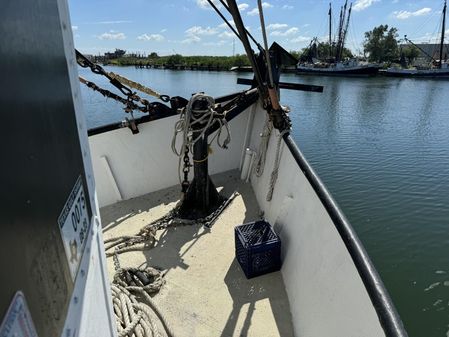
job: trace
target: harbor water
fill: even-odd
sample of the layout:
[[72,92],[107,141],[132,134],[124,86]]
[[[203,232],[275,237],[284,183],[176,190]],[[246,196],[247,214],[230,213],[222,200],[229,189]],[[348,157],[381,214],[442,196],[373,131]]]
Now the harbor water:
[[[449,116],[448,101],[449,81],[378,78],[303,77],[293,74],[282,75],[281,81],[324,85],[324,93],[312,93],[282,90],[281,95],[282,104],[290,106],[294,138],[306,157],[334,196],[358,234],[381,276],[411,337],[449,337]],[[226,72],[178,71],[151,69],[136,69],[132,67],[105,67],[112,71],[171,96],[179,95],[188,98],[194,92],[202,91],[214,97],[245,89],[236,83],[237,77],[248,77],[252,75]],[[121,105],[82,86],[83,101],[89,128],[123,120],[127,116]],[[110,88],[106,80],[81,68],[80,75],[103,87]]]

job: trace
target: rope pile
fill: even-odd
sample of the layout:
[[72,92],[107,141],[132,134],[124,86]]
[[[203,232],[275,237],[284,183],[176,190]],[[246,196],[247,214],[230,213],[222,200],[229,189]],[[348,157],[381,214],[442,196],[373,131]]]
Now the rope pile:
[[[164,216],[142,228],[136,235],[115,237],[104,240],[106,256],[113,256],[116,271],[111,287],[112,291],[113,305],[119,337],[142,337],[165,336],[171,337],[175,336],[166,319],[149,295],[159,292],[164,283],[162,272],[152,267],[148,267],[144,269],[132,268],[122,268],[119,262],[118,255],[122,253],[146,248],[136,246],[156,239],[157,230],[176,225],[188,225],[197,224],[209,227],[230,203],[239,194],[235,191],[216,211],[204,218],[193,220],[181,219],[177,217],[177,206]],[[158,326],[162,326],[165,331],[165,335],[159,331]],[[142,303],[137,299],[143,299],[147,304]]]
[[[160,271],[154,268],[149,267],[143,270],[135,268],[120,269],[116,272],[112,286],[111,285],[114,312],[116,317],[117,328],[119,337],[149,337],[164,336],[173,337],[174,335],[164,316],[156,306],[150,295],[151,294],[159,291],[163,284],[162,275]],[[142,298],[147,304],[138,301],[137,297]],[[163,333],[158,329],[161,325],[163,328]]]

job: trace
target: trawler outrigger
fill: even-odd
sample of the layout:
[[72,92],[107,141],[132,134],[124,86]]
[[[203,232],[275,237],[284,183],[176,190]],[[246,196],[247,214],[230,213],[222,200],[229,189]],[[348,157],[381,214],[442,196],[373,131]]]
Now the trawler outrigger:
[[[0,311],[3,316],[0,336],[82,337],[141,336],[378,336],[403,337],[407,335],[384,286],[356,234],[289,134],[290,124],[287,109],[279,103],[279,88],[292,88],[320,92],[322,88],[278,82],[281,62],[291,62],[290,58],[277,44],[268,49],[266,38],[258,56],[253,52],[235,1],[222,2],[236,23],[236,32],[244,45],[255,75],[250,89],[217,98],[200,92],[189,99],[165,96],[140,85],[138,90],[169,102],[170,106],[145,99],[131,89],[140,84],[108,72],[74,51],[66,0],[16,0],[0,14],[3,30],[0,101],[4,110],[11,113],[4,134],[4,156],[9,162],[3,166],[3,225],[1,267]],[[238,234],[235,225],[261,222],[261,217],[274,226],[246,242],[252,244],[268,236],[282,243],[280,271],[249,279],[245,277],[236,259]],[[87,131],[82,109],[79,81],[104,95],[122,102],[131,116],[124,122]],[[115,93],[78,77],[77,62],[108,78],[120,93]],[[250,268],[263,267],[271,255],[257,255]],[[133,118],[131,112],[136,109],[149,113],[141,118]],[[261,23],[264,30],[262,6],[259,0]],[[183,194],[180,201],[179,172]],[[229,129],[233,138],[226,137]]]

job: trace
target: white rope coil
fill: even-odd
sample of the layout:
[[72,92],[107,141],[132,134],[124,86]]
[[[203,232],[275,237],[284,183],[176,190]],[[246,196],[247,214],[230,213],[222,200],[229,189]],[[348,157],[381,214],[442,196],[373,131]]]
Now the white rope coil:
[[[173,153],[179,157],[179,162],[178,169],[180,183],[181,181],[181,167],[182,157],[186,148],[187,148],[192,152],[193,146],[198,140],[202,138],[210,127],[216,123],[219,125],[217,133],[213,137],[208,144],[209,148],[216,138],[218,147],[226,149],[231,140],[231,136],[229,126],[227,121],[225,118],[225,113],[221,114],[214,110],[215,104],[215,100],[210,96],[198,92],[197,94],[193,95],[189,102],[180,114],[180,118],[175,124],[171,146]],[[195,110],[196,114],[192,114],[194,103],[200,100],[208,100],[208,109],[204,110]],[[182,132],[182,142],[178,150],[176,145],[178,137]],[[223,126],[226,131],[226,138],[222,140],[222,136]],[[193,139],[193,130],[200,133]],[[198,117],[194,115],[200,115]]]
[[[114,276],[113,284],[111,285],[112,293],[113,307],[116,318],[117,329],[119,337],[149,337],[164,336],[173,337],[174,334],[165,317],[155,304],[150,295],[159,291],[163,284],[162,274],[159,270],[149,267],[143,270],[134,268],[119,269]],[[137,300],[137,296],[143,299],[146,303]],[[164,330],[162,333],[157,326],[162,326]]]

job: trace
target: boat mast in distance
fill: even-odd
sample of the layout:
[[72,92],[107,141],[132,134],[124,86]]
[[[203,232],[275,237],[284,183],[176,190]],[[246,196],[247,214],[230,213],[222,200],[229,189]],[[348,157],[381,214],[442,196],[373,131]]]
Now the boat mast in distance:
[[332,6],[330,2],[329,5],[329,13],[328,11],[329,19],[329,59],[333,58],[332,57]]
[[446,0],[444,1],[443,14],[442,28],[441,39],[440,47],[439,64],[439,65],[440,70],[443,66],[443,52],[445,33],[445,24],[446,16],[447,2]]

